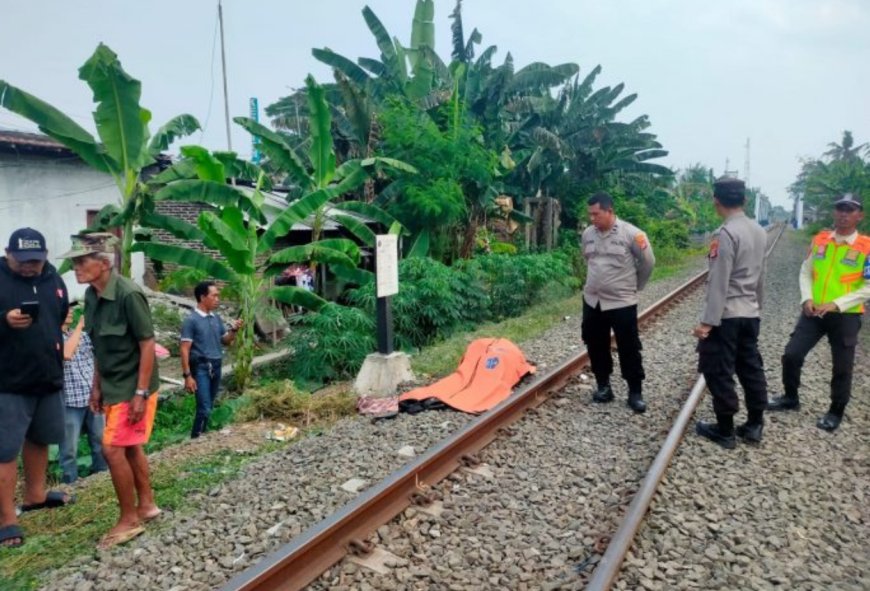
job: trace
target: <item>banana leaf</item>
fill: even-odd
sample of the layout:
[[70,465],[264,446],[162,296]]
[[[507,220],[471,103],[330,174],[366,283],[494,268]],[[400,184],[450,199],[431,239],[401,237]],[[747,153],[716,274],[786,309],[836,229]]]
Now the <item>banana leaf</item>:
[[105,152],[125,171],[129,170],[138,171],[153,160],[147,149],[148,130],[147,125],[151,117],[150,112],[140,106],[141,83],[125,72],[116,54],[101,42],[90,59],[79,70],[79,78],[90,86],[97,106],[93,115]]
[[334,194],[330,191],[325,189],[319,189],[295,201],[286,208],[282,212],[271,224],[265,233],[261,236],[258,248],[258,253],[263,253],[271,249],[278,238],[287,234],[295,223],[304,221],[313,213],[330,200]]
[[365,86],[370,79],[367,73],[358,65],[349,59],[327,48],[321,49],[314,48],[311,53],[316,59],[340,72],[360,86]]
[[203,240],[205,236],[201,230],[195,226],[179,218],[158,214],[153,212],[149,212],[140,216],[140,223],[143,227],[163,230],[168,232],[178,238],[199,242]]
[[323,299],[312,292],[302,288],[290,286],[279,286],[271,289],[267,292],[269,297],[288,305],[296,305],[315,312],[319,311],[322,307],[328,304],[327,300]]
[[143,252],[147,256],[153,259],[201,270],[209,276],[222,281],[234,281],[238,277],[227,266],[198,251],[180,246],[164,244],[139,242],[132,245],[131,252]]
[[114,161],[96,141],[92,135],[60,111],[47,103],[5,82],[0,79],[0,106],[5,108],[35,123],[40,131],[66,146],[96,170],[110,174],[119,175],[121,171],[118,163]]
[[151,139],[147,149],[149,154],[152,158],[157,156],[162,151],[168,149],[173,142],[180,137],[190,135],[195,131],[201,129],[200,124],[196,118],[191,115],[183,114],[173,118],[161,127],[157,131]]
[[325,98],[323,88],[315,82],[313,77],[309,75],[306,79],[308,94],[310,134],[312,141],[309,154],[313,169],[314,183],[317,188],[325,188],[330,184],[335,174],[336,160],[331,132],[331,116],[328,104]]
[[292,180],[304,191],[310,190],[315,186],[315,181],[297,155],[281,135],[253,120],[245,117],[235,117],[234,121],[260,140],[259,148],[271,161],[274,166],[289,174]]

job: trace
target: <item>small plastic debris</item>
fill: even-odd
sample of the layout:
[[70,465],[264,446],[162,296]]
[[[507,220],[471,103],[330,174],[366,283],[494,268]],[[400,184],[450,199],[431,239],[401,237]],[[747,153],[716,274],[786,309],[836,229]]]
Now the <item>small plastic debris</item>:
[[296,437],[299,431],[297,427],[284,425],[279,423],[276,429],[268,432],[266,438],[269,440],[281,442],[287,441]]

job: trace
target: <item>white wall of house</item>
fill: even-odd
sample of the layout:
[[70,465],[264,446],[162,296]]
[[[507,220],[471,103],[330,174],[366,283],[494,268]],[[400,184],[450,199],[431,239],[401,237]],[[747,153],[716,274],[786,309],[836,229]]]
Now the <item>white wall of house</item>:
[[[68,155],[56,155],[0,153],[0,244],[5,250],[10,234],[19,227],[32,227],[45,235],[51,263],[58,267],[61,261],[53,258],[69,250],[70,236],[87,227],[88,211],[97,211],[107,204],[118,202],[120,197],[118,189],[111,176],[94,170],[76,158]],[[86,285],[79,286],[71,272],[63,276],[72,297],[79,299],[83,296]],[[135,253],[132,262],[132,276],[141,285],[144,272],[144,259],[141,253]]]

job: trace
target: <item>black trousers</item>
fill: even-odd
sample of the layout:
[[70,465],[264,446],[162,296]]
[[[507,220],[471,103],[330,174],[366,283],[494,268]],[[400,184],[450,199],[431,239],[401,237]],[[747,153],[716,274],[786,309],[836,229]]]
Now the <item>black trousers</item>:
[[739,404],[733,377],[735,372],[744,391],[749,423],[757,423],[763,421],[763,414],[768,402],[767,387],[762,358],[757,346],[760,326],[760,318],[730,318],[721,320],[721,325],[712,329],[707,338],[698,342],[697,350],[699,354],[698,371],[703,374],[713,399],[713,408],[719,422],[726,425],[733,423],[733,416],[738,412]]
[[637,318],[637,306],[633,305],[605,311],[601,310],[600,304],[594,308],[584,301],[581,329],[581,337],[587,347],[593,373],[598,384],[602,385],[608,382],[613,371],[613,362],[610,349],[610,341],[611,329],[615,335],[622,376],[626,381],[630,392],[640,393],[645,376],[642,364],[641,343],[639,336]]
[[782,357],[782,372],[783,384],[786,396],[797,397],[800,384],[801,370],[806,356],[822,337],[826,335],[831,349],[833,366],[830,387],[832,405],[835,411],[842,412],[850,398],[854,362],[857,340],[862,321],[860,314],[829,313],[822,317],[808,317],[802,314],[799,318]]

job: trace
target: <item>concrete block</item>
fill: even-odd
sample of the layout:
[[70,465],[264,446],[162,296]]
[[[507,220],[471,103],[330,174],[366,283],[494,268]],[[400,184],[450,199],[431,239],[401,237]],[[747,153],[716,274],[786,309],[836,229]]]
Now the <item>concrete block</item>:
[[382,397],[396,396],[398,383],[414,380],[410,364],[410,357],[402,352],[394,352],[388,355],[377,353],[368,355],[354,383],[354,392],[359,396]]

